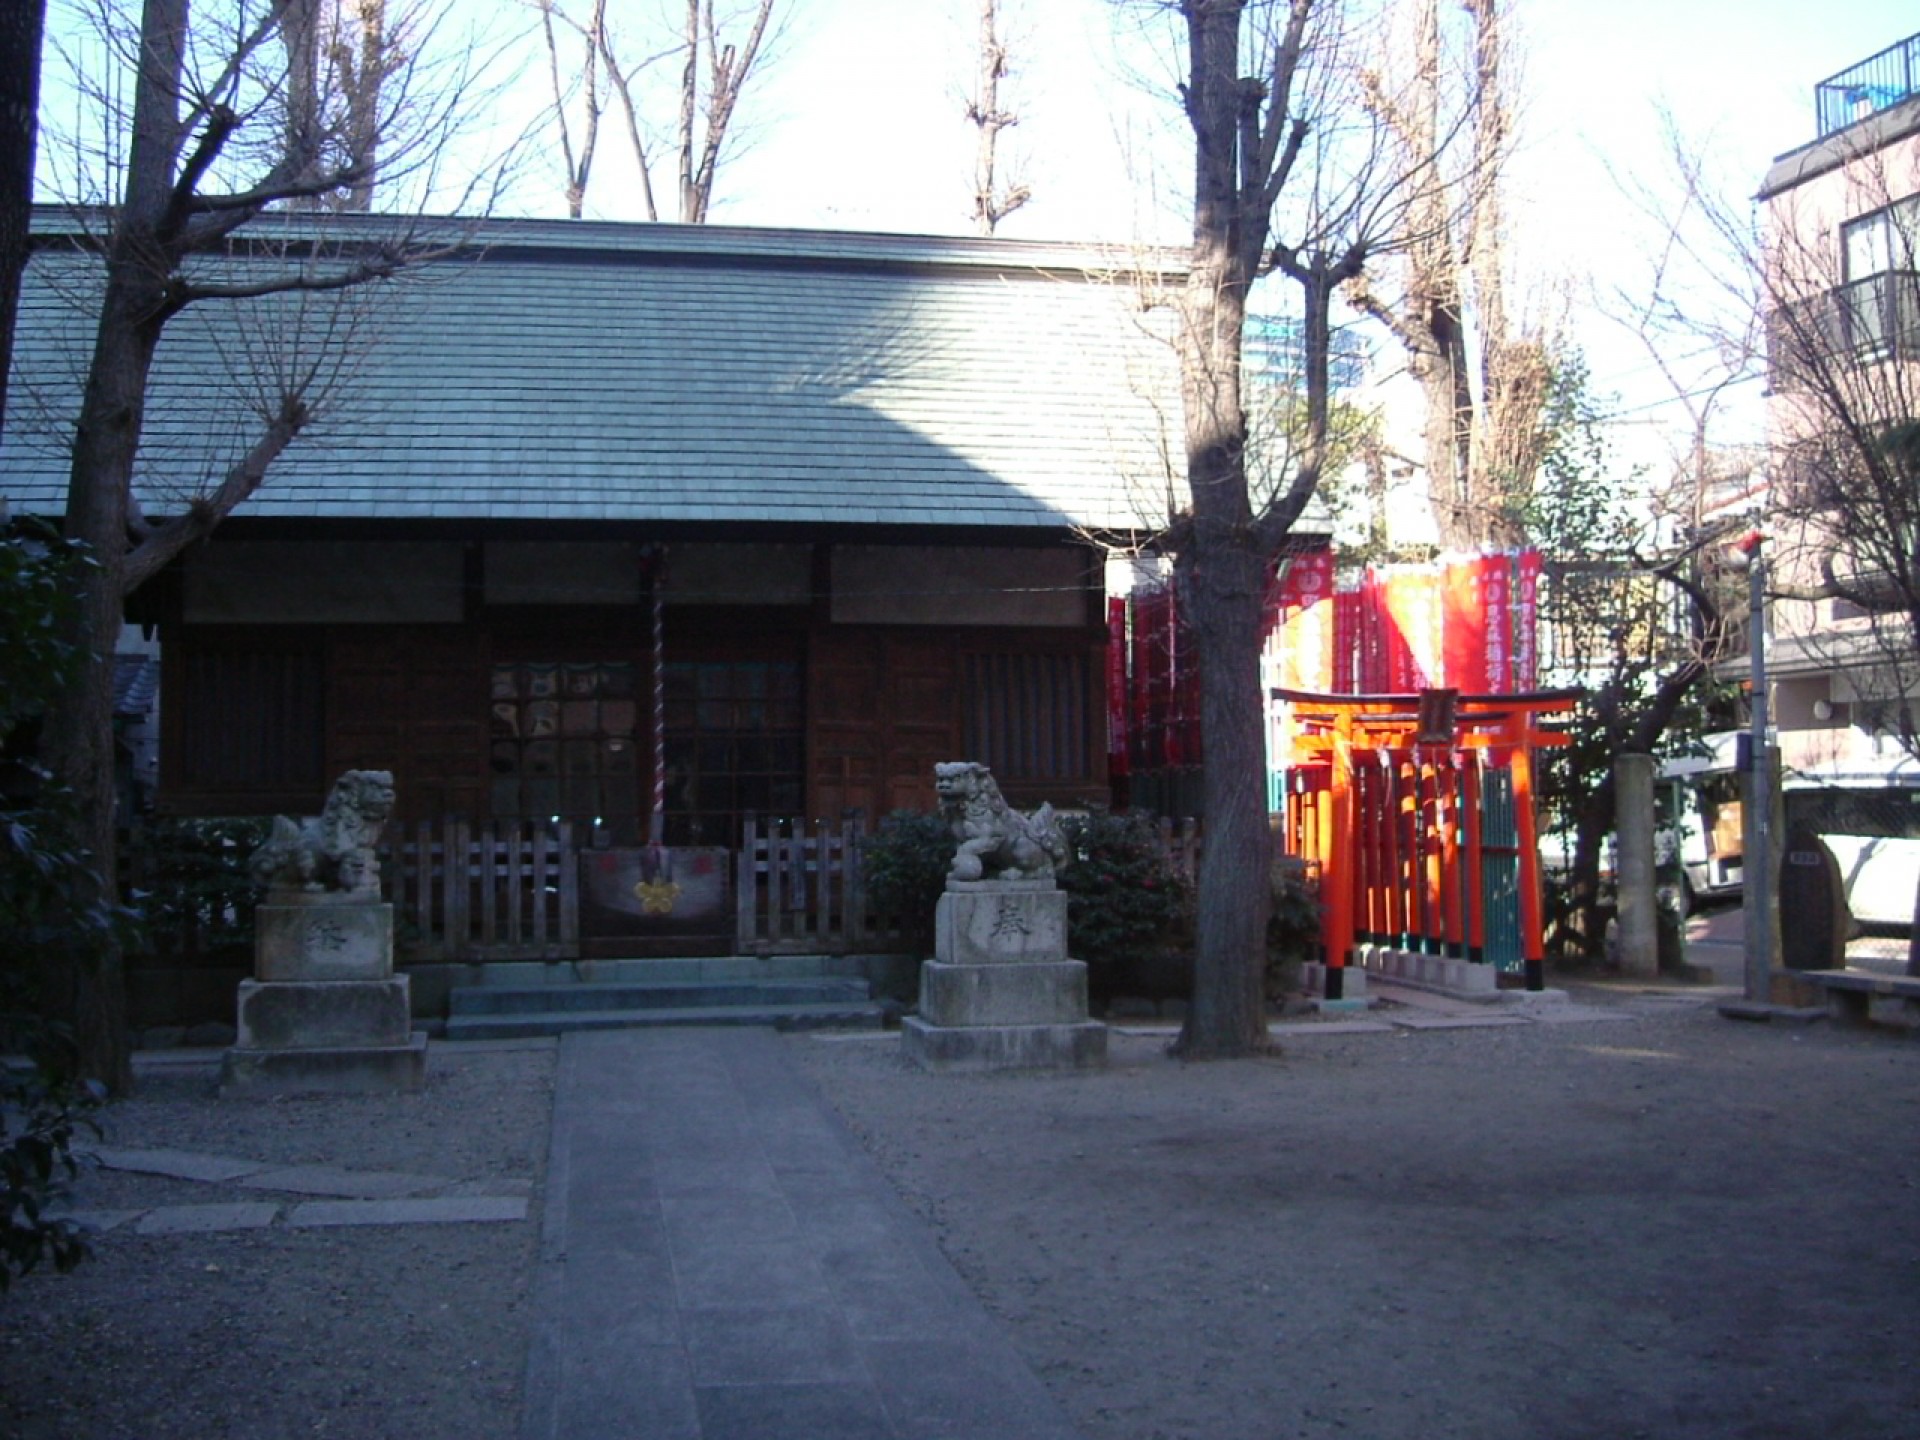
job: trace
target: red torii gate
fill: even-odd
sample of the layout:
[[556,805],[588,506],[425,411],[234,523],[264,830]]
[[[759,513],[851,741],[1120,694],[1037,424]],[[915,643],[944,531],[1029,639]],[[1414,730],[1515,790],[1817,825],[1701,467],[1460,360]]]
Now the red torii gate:
[[[1565,734],[1541,727],[1541,719],[1571,711],[1578,692],[1558,691],[1463,696],[1450,689],[1386,695],[1340,695],[1275,688],[1273,697],[1291,703],[1294,733],[1284,835],[1287,850],[1319,867],[1327,999],[1340,999],[1357,943],[1513,965],[1523,971],[1527,990],[1544,989],[1543,923],[1532,751],[1567,744]],[[1517,913],[1489,915],[1510,898],[1517,898]]]

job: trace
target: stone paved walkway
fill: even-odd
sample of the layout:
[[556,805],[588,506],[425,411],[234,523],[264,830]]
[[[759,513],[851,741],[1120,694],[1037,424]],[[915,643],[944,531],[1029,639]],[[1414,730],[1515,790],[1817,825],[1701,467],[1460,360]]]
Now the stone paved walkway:
[[665,1440],[1073,1440],[1074,1430],[861,1147],[798,1072],[771,1030],[687,1030],[576,1033],[562,1039],[526,1391],[525,1440],[604,1440],[615,1435]]

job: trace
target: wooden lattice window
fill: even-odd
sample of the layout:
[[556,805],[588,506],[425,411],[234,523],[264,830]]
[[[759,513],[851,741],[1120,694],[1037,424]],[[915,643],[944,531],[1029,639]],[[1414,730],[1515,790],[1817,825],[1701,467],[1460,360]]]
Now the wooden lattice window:
[[967,757],[987,763],[1002,781],[1051,781],[1084,783],[1094,775],[1089,659],[1085,653],[977,653],[966,656],[964,675],[964,741]]
[[242,809],[253,799],[267,804],[285,797],[320,793],[325,785],[325,665],[319,640],[261,639],[251,641],[181,642],[163,693],[163,705],[175,708],[169,790],[232,797]]

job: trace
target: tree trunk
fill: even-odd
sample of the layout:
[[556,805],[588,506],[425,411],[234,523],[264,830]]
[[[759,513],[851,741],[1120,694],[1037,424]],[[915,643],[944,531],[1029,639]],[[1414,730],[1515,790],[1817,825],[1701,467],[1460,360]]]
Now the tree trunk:
[[[106,285],[73,448],[65,521],[66,536],[89,547],[95,565],[82,573],[74,642],[87,656],[75,679],[49,708],[45,747],[52,770],[73,792],[101,903],[117,903],[116,798],[112,712],[113,659],[123,620],[130,521],[131,477],[140,440],[147,382],[162,327],[171,311],[167,286],[172,267],[162,229],[171,213],[178,123],[175,110],[187,25],[187,0],[146,0],[142,29],[143,63],[138,74],[123,207],[107,243]],[[117,1094],[132,1085],[122,960],[117,943],[109,937],[77,963],[68,990],[82,1070]]]
[[1178,1043],[1179,1053],[1190,1058],[1218,1058],[1256,1053],[1267,1046],[1264,989],[1271,855],[1264,781],[1265,738],[1259,679],[1264,593],[1270,562],[1253,548],[1251,531],[1242,527],[1198,540],[1175,561],[1180,600],[1190,622],[1202,678],[1203,787],[1206,833],[1196,893],[1196,975],[1191,1007]]
[[1265,227],[1265,215],[1246,216],[1236,140],[1250,92],[1239,75],[1240,4],[1217,2],[1188,8],[1191,73],[1188,104],[1196,136],[1194,243],[1181,327],[1182,392],[1191,505],[1186,538],[1175,547],[1175,582],[1191,628],[1202,679],[1203,789],[1207,838],[1197,883],[1195,996],[1178,1043],[1180,1053],[1197,1059],[1244,1055],[1265,1048],[1263,985],[1266,921],[1270,906],[1264,789],[1264,713],[1258,675],[1264,597],[1270,557],[1259,554],[1246,473],[1247,422],[1243,402],[1241,361],[1247,297],[1252,276],[1245,227]]
[[[65,523],[66,537],[87,546],[95,565],[81,572],[77,634],[68,637],[89,657],[49,711],[44,749],[51,768],[74,795],[81,823],[80,843],[88,850],[102,903],[117,902],[115,755],[112,722],[114,658],[123,619],[131,478],[148,375],[157,341],[164,294],[129,215],[114,236],[94,355],[76,434]],[[110,940],[82,956],[68,988],[83,1071],[118,1095],[131,1086],[121,954]]]
[[0,422],[4,422],[10,358],[18,306],[19,288],[28,253],[33,173],[37,131],[37,108],[45,0],[14,0],[0,9]]

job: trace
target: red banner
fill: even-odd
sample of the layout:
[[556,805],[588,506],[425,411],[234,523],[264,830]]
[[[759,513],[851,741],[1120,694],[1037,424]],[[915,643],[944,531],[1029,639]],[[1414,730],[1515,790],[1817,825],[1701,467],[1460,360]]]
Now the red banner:
[[1445,684],[1466,693],[1485,693],[1490,689],[1487,659],[1487,616],[1480,557],[1454,557],[1445,561],[1442,579]]
[[1127,601],[1121,597],[1109,597],[1107,604],[1108,642],[1106,660],[1108,770],[1110,780],[1119,781],[1129,774],[1129,724]]
[[1487,690],[1493,693],[1512,693],[1516,688],[1512,661],[1514,636],[1512,603],[1514,556],[1502,553],[1483,556],[1479,560],[1481,590],[1485,620],[1484,652]]

